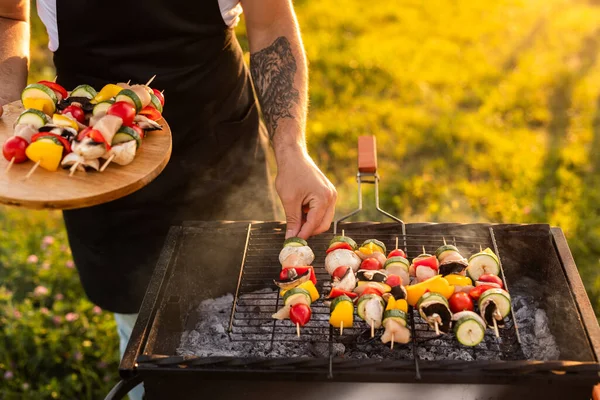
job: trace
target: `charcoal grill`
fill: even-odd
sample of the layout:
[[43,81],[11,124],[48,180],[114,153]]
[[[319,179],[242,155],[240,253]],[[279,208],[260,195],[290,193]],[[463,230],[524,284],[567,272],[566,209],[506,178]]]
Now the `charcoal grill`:
[[[122,380],[106,398],[120,398],[130,388],[143,381],[148,399],[208,398],[223,399],[239,396],[246,399],[265,398],[310,399],[322,396],[341,398],[433,396],[444,399],[537,399],[588,399],[599,377],[600,329],[562,231],[544,224],[455,224],[405,223],[381,210],[376,195],[376,207],[395,221],[390,223],[336,221],[332,230],[308,240],[316,255],[315,265],[320,293],[328,291],[330,278],[323,268],[324,254],[333,232],[342,229],[358,242],[374,236],[391,248],[398,242],[411,259],[425,250],[432,252],[445,241],[456,245],[463,254],[473,254],[486,247],[492,248],[501,260],[503,278],[512,294],[527,293],[537,301],[547,316],[549,330],[554,337],[560,356],[550,360],[528,359],[514,312],[509,317],[498,338],[489,329],[483,342],[472,349],[459,345],[453,334],[437,337],[413,309],[408,315],[414,341],[406,345],[397,345],[391,350],[369,334],[370,328],[357,318],[353,328],[345,328],[342,336],[328,325],[329,308],[318,302],[313,307],[313,319],[303,328],[300,338],[289,321],[275,321],[270,316],[282,304],[278,294],[272,281],[279,273],[278,253],[285,236],[285,223],[279,222],[189,222],[170,230],[120,368]],[[177,353],[183,333],[194,329],[198,321],[197,307],[204,300],[218,297],[228,293],[236,295],[227,316],[227,341],[246,343],[252,348],[271,349],[285,343],[312,350],[300,356],[252,352],[236,356],[182,356]],[[358,182],[378,184],[377,170],[365,171],[359,169]],[[340,343],[345,347],[344,355],[338,352]],[[363,206],[359,189],[359,210]]]

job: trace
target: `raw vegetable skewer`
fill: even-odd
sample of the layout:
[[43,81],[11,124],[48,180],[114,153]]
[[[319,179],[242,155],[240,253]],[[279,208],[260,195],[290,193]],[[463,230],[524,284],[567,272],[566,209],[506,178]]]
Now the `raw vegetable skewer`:
[[7,174],[10,170],[11,169],[13,164],[14,164],[16,157],[12,157],[8,165],[5,169],[5,173]]

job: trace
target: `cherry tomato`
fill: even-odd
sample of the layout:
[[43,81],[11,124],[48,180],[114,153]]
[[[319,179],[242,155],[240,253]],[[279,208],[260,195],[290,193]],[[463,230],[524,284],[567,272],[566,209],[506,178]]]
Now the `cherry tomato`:
[[395,257],[398,256],[406,258],[406,255],[404,251],[400,249],[395,249],[390,252],[387,258]]
[[457,313],[463,311],[473,311],[474,307],[472,300],[467,293],[461,292],[457,292],[452,295],[449,299],[449,304],[450,308],[453,313]]
[[400,277],[396,275],[389,275],[386,280],[385,283],[391,287],[397,286],[401,285],[402,282]]
[[309,322],[312,314],[311,308],[305,304],[297,304],[292,306],[290,310],[290,319],[292,323],[302,326]]
[[473,300],[478,300],[482,294],[486,291],[490,289],[494,289],[496,287],[489,285],[482,285],[474,288],[470,290],[469,295]]
[[85,114],[81,107],[75,106],[76,105],[71,105],[67,107],[62,111],[63,116],[70,113],[72,117],[82,124],[85,123]]
[[335,269],[332,275],[333,278],[337,278],[341,280],[346,274],[347,270],[348,272],[349,267],[344,266],[340,266]]
[[119,101],[111,105],[107,110],[107,115],[113,115],[119,117],[123,120],[123,125],[128,126],[132,126],[134,118],[136,114],[136,110],[134,106],[129,103],[123,101]]
[[146,135],[145,134],[144,130],[137,125],[135,123],[131,125],[131,128],[139,134],[141,138],[145,138]]
[[23,138],[19,136],[13,136],[6,140],[3,146],[3,157],[10,162],[14,157],[14,163],[20,163],[24,162],[28,160],[25,151],[29,143]]
[[378,270],[382,268],[382,266],[380,262],[375,258],[369,258],[364,260],[361,264],[360,269],[371,270]]
[[484,274],[479,277],[478,281],[483,282],[491,283],[499,285],[499,288],[504,288],[503,282],[502,281],[498,276],[490,274]]
[[352,250],[352,248],[348,243],[342,242],[337,242],[339,243],[335,243],[329,247],[326,251],[327,254],[339,249],[343,249]]
[[161,92],[156,89],[152,89],[153,92],[159,100],[162,106],[164,106],[165,101],[164,96]]
[[151,106],[145,106],[138,114],[143,115],[150,119],[150,120],[157,121],[162,118],[162,116],[160,112],[153,107]]
[[68,97],[68,93],[65,88],[58,84],[57,83],[43,80],[37,83],[42,84],[48,87],[58,94],[60,95],[60,99],[64,99]]

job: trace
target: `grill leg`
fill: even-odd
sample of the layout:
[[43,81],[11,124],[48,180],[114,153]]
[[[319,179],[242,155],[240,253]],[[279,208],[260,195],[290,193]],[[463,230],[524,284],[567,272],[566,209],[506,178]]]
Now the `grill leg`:
[[142,376],[138,375],[131,378],[124,380],[119,381],[108,394],[105,398],[105,400],[119,400],[125,397],[129,391],[138,385],[142,383]]

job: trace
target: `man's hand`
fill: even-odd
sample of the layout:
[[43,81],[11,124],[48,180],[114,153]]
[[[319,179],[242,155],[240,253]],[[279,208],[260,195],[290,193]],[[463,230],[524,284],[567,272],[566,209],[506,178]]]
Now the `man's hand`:
[[[287,225],[286,238],[297,236],[306,239],[312,235],[318,234],[328,230],[334,216],[337,193],[335,188],[315,164],[304,148],[298,148],[287,152],[283,157],[278,157],[278,171],[276,181],[276,188],[285,210]],[[306,221],[303,225],[303,210],[307,206],[309,211],[306,216]]]
[[0,0],[0,106],[20,98],[20,93],[25,86],[27,81],[27,77],[29,57],[29,24],[28,20],[29,12],[29,1],[25,0]]

